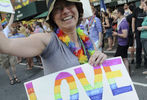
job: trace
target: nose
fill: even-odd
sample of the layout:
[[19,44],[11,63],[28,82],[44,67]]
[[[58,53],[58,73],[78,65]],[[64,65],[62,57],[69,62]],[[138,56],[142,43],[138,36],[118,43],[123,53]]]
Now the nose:
[[67,14],[70,12],[69,8],[67,7],[63,7],[62,14],[66,15]]

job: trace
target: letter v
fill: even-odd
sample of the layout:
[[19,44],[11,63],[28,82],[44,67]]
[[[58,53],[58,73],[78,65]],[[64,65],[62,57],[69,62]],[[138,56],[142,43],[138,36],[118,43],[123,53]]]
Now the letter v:
[[100,67],[99,66],[97,67],[93,67],[94,69],[94,77],[95,75],[94,82],[94,87],[92,86],[91,85],[86,78],[86,77],[81,67],[79,68],[74,69],[74,70],[76,74],[76,75],[80,81],[82,85],[83,86],[85,91],[86,91],[86,93],[89,97],[91,100],[102,100],[103,89],[102,85],[103,87],[102,78],[102,71]]

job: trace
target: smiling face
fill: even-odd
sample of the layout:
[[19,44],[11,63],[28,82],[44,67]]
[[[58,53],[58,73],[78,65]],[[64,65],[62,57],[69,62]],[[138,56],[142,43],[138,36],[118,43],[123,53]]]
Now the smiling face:
[[75,4],[75,3],[70,2],[63,0],[57,0],[57,3],[56,1],[55,6],[52,12],[54,13],[52,13],[53,15],[53,19],[54,21],[61,30],[68,30],[72,28],[76,28],[78,21],[79,16],[77,8]]

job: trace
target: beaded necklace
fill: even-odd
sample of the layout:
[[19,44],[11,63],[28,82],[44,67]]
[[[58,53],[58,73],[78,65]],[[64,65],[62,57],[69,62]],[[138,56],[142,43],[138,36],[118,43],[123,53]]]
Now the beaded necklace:
[[78,28],[77,29],[77,34],[81,44],[81,47],[79,48],[76,47],[74,42],[72,42],[68,35],[63,33],[64,32],[58,29],[56,33],[58,37],[62,42],[66,44],[73,54],[78,57],[79,63],[82,64],[87,63],[90,56],[93,55],[95,51],[92,43],[90,40],[90,38],[85,34],[84,33],[82,29]]

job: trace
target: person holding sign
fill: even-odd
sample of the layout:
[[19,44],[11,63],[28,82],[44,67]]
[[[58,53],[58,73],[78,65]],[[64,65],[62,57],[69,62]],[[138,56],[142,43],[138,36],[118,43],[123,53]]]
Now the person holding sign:
[[91,65],[95,65],[103,63],[103,62],[107,57],[107,56],[99,51],[94,50],[93,44],[92,43],[87,35],[83,33],[83,30],[78,27],[81,21],[83,15],[83,11],[82,2],[79,0],[47,0],[47,4],[49,8],[49,12],[48,14],[47,21],[49,24],[52,30],[57,30],[55,31],[50,33],[46,33],[42,34],[43,33],[34,34],[28,37],[24,38],[12,39],[8,39],[4,36],[2,32],[0,32],[0,52],[22,57],[32,57],[37,55],[41,55],[42,60],[44,68],[44,74],[46,75],[50,73],[52,73],[81,64],[88,63],[88,61]]

